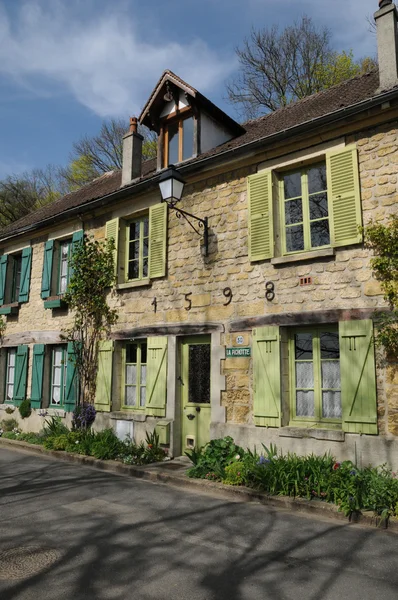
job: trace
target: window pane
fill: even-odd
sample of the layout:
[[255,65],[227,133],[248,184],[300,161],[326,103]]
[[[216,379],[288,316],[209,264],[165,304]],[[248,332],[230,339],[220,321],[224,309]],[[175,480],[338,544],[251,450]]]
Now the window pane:
[[22,258],[21,256],[17,256],[14,260],[14,281],[12,299],[13,302],[18,300],[19,295],[20,291],[21,269],[22,263]]
[[148,237],[149,233],[149,220],[147,217],[143,219],[144,225],[144,237]]
[[325,190],[327,189],[326,176],[326,164],[321,164],[316,166],[315,166],[308,170],[307,175],[308,173],[308,190],[310,194]]
[[327,193],[311,195],[309,199],[310,215],[310,220],[323,218],[328,216],[328,210]]
[[286,248],[287,252],[299,251],[304,249],[304,242],[303,225],[299,225],[286,228]]
[[126,384],[136,384],[137,380],[137,366],[128,364],[126,366]]
[[340,389],[340,365],[339,361],[322,361],[321,365],[322,381],[322,388],[330,388],[338,390]]
[[147,362],[147,343],[145,342],[143,343],[141,343],[141,364],[146,364]]
[[129,240],[131,241],[136,240],[139,238],[140,234],[140,223],[138,222],[134,222],[130,224],[130,231]]
[[58,386],[53,386],[52,391],[52,403],[55,404],[60,404],[60,387]]
[[179,162],[178,149],[178,138],[179,140],[178,131],[178,122],[171,124],[168,127],[169,150],[168,159],[169,164],[173,164]]
[[322,416],[325,418],[341,418],[342,414],[341,401],[341,393],[337,391],[323,391],[322,394]]
[[304,360],[313,360],[312,336],[313,338],[312,333],[299,333],[295,335],[295,357],[297,361],[297,359]]
[[284,195],[285,199],[297,197],[302,195],[301,188],[301,171],[296,173],[292,173],[288,175],[284,176]]
[[13,398],[13,394],[14,386],[13,384],[9,384],[8,386],[7,384],[7,400],[12,400]]
[[128,344],[126,348],[126,363],[136,363],[137,361],[137,344]]
[[314,391],[306,391],[298,390],[296,393],[296,416],[311,417],[315,415],[314,400]]
[[56,385],[60,385],[61,383],[61,379],[62,367],[58,366],[55,366],[53,370],[53,384]]
[[126,386],[125,389],[125,405],[130,406],[135,406],[136,402],[136,387],[132,386]]
[[311,234],[311,247],[313,248],[331,244],[330,243],[329,223],[328,219],[326,219],[321,221],[317,221],[310,224]]
[[193,154],[193,142],[194,126],[194,122],[192,117],[184,120],[183,123],[183,160],[190,158]]
[[193,344],[189,346],[189,379],[188,383],[189,387],[189,402],[204,403],[210,403],[210,344],[194,345]]
[[140,390],[140,405],[141,407],[145,406],[146,396],[146,389],[145,387],[141,387]]
[[302,222],[303,220],[302,207],[302,198],[297,198],[299,199],[292,200],[285,202],[285,222],[287,225],[295,223]]
[[137,279],[139,276],[139,263],[138,259],[133,261],[129,262],[128,269],[128,279]]
[[340,355],[339,350],[339,337],[338,332],[324,332],[320,334],[320,339],[321,359],[331,358],[335,359],[339,359]]
[[314,383],[313,364],[310,360],[309,362],[296,362],[296,388],[305,388],[314,389]]
[[143,242],[143,257],[148,257],[149,241],[148,239],[144,239]]
[[10,349],[8,352],[8,363],[10,367],[14,367],[15,366],[16,350],[14,349]]
[[129,245],[129,260],[138,259],[139,259],[139,241],[135,241],[137,242],[131,242]]
[[143,261],[143,277],[147,277],[148,275],[148,260],[146,257]]
[[141,368],[141,382],[140,380],[141,385],[145,386],[146,384],[146,369],[147,369],[146,365],[142,365]]

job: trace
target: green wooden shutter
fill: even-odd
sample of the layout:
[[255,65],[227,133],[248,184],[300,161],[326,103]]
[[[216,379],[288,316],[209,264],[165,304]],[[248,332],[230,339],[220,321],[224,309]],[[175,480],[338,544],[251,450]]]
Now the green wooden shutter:
[[167,203],[160,203],[150,208],[149,217],[149,277],[151,278],[164,276],[166,273],[166,253],[167,231]]
[[66,385],[64,403],[64,407],[65,411],[69,412],[73,412],[78,398],[79,389],[78,388],[78,379],[76,365],[76,359],[74,351],[74,344],[70,341],[67,346],[66,358],[67,362],[66,375]]
[[115,218],[107,222],[105,228],[105,236],[107,240],[112,239],[114,240],[115,248],[113,252],[114,264],[114,273],[117,278],[118,272],[118,253],[119,231],[119,219]]
[[7,254],[0,256],[0,305],[5,304],[6,282],[7,274],[8,256]]
[[258,261],[274,257],[273,217],[272,178],[272,170],[267,170],[248,177],[247,182],[247,189],[249,216],[249,259],[252,261]]
[[18,300],[20,302],[28,302],[29,298],[30,284],[30,280],[32,257],[32,248],[26,248],[22,250],[21,271],[21,275],[20,290]]
[[41,298],[45,299],[51,295],[52,279],[52,269],[54,249],[54,240],[49,240],[45,243],[44,252],[44,259],[43,266],[42,279]]
[[25,399],[26,395],[27,374],[28,366],[28,357],[29,347],[25,345],[17,346],[17,349],[15,367],[14,394],[13,401],[15,405],[19,405],[21,401]]
[[147,372],[146,395],[146,412],[151,415],[164,417],[166,409],[167,383],[167,337],[162,337],[151,337],[147,339]]
[[31,400],[31,407],[39,409],[41,407],[43,388],[44,361],[45,355],[45,344],[35,344],[33,348],[32,381],[31,382],[31,392],[30,396]]
[[339,323],[341,382],[341,387],[343,418],[343,429],[348,432],[353,433],[377,434],[377,408],[376,385],[375,354],[374,349],[373,326],[372,320],[362,320],[358,321],[344,321]]
[[95,406],[97,410],[110,412],[111,408],[112,376],[113,341],[105,340],[99,343],[98,366],[96,388]]
[[259,328],[253,330],[253,387],[254,391],[253,414],[255,424],[261,426],[280,427],[281,414],[281,377],[279,327],[275,326],[268,326]]
[[362,223],[357,150],[355,146],[347,146],[345,149],[327,153],[326,157],[327,171],[327,182],[330,216],[331,246],[341,246],[362,242],[362,235],[358,229]]
[[[72,236],[71,250],[71,254],[72,256],[74,252],[78,245],[82,243],[84,236],[84,232],[83,230],[79,230],[75,232],[74,232]],[[68,262],[68,282],[70,281],[73,275],[73,269],[69,261]]]

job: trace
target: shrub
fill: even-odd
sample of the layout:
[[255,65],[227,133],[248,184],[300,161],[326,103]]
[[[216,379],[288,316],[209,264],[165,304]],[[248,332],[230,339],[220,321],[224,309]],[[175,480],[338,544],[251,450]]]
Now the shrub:
[[72,429],[74,430],[89,429],[94,422],[96,415],[96,409],[92,404],[84,403],[76,407],[73,413],[72,422]]
[[95,437],[91,445],[91,455],[98,459],[107,460],[115,459],[124,451],[125,444],[118,439],[113,430],[109,428],[101,431],[95,435]]
[[235,444],[233,440],[229,435],[224,438],[212,440],[200,451],[196,449],[194,453],[188,451],[186,454],[190,459],[194,458],[196,464],[187,471],[188,477],[205,478],[209,472],[214,474],[213,479],[221,480],[225,478],[225,467],[231,463],[239,459],[245,454],[243,449],[239,446]]
[[18,422],[16,419],[12,418],[6,418],[8,419],[3,419],[0,424],[0,425],[4,432],[12,432],[13,430],[18,428]]
[[45,419],[45,425],[43,426],[42,433],[43,437],[57,436],[69,433],[69,429],[62,422],[61,417],[55,416],[51,416],[49,420]]
[[5,410],[6,413],[9,414],[13,414],[13,413],[15,409],[13,406],[7,406]]
[[22,419],[29,417],[31,414],[31,406],[30,399],[26,399],[21,402],[21,403],[19,407],[19,412],[21,416]]
[[245,474],[246,468],[244,462],[240,461],[235,462],[230,464],[225,467],[225,476],[222,481],[224,484],[231,485],[245,485]]

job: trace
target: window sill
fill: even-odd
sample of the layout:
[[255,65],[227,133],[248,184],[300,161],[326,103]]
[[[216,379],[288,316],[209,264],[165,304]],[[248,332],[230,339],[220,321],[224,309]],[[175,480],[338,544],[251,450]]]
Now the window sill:
[[331,257],[335,256],[335,248],[327,248],[321,250],[305,252],[299,254],[276,257],[271,259],[271,264],[276,265],[286,264],[291,263],[304,261],[313,260],[318,258]]
[[0,315],[13,315],[18,314],[19,310],[19,306],[20,306],[18,302],[17,302],[9,304],[5,304],[0,307]]
[[321,440],[343,442],[345,439],[345,432],[341,430],[331,429],[301,427],[291,426],[286,427],[282,427],[279,431],[279,437],[304,438],[311,438]]
[[152,281],[148,278],[140,280],[134,281],[118,284],[116,285],[116,289],[119,290],[146,286],[150,286]]
[[121,410],[110,413],[110,418],[114,420],[123,420],[130,421],[145,422],[146,418],[145,409],[139,411],[136,409],[130,409],[124,408]]
[[53,296],[44,300],[44,308],[47,309],[62,308],[66,308],[68,304],[64,301],[62,296]]
[[66,414],[66,412],[65,410],[61,408],[50,407],[46,409],[41,409],[39,410],[46,411],[46,416],[52,416],[56,417],[65,418]]

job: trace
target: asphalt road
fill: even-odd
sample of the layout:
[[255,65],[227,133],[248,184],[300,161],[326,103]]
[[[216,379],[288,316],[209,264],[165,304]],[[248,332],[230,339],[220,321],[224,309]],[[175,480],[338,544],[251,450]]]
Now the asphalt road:
[[14,450],[0,449],[0,600],[172,600],[337,600],[398,599],[398,535],[331,520],[317,520],[254,504],[235,503],[221,498],[123,477]]

